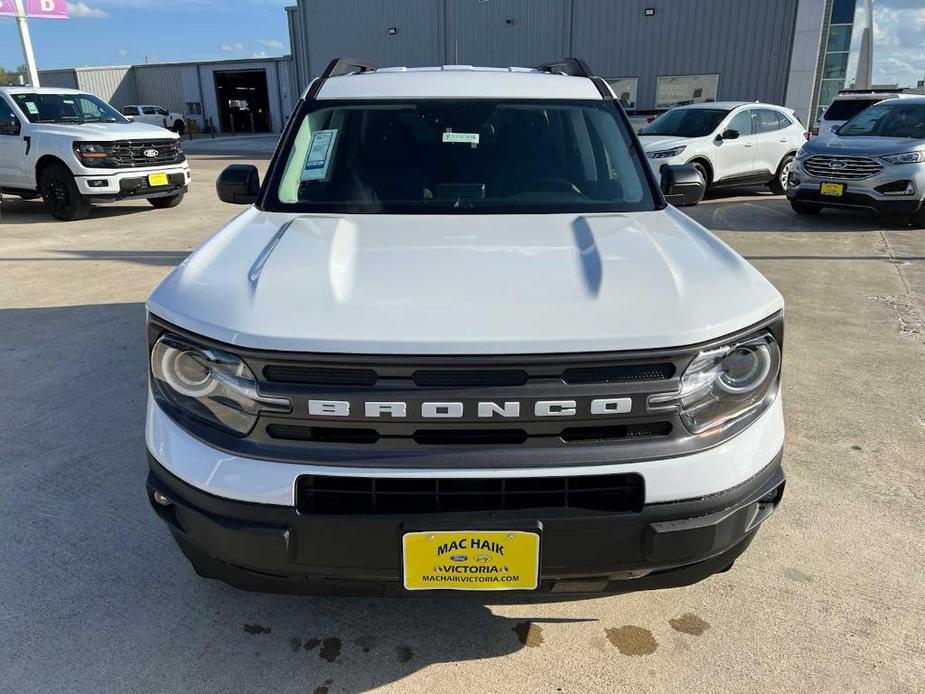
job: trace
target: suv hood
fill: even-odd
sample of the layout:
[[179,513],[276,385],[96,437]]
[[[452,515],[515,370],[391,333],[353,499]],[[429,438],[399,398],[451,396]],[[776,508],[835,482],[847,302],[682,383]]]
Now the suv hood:
[[675,147],[689,145],[692,139],[698,138],[688,138],[673,136],[649,135],[640,135],[639,138],[644,150],[648,152],[671,149]]
[[916,139],[883,137],[874,136],[842,137],[834,134],[827,137],[816,138],[803,145],[803,150],[809,154],[832,155],[878,156],[905,152],[922,148],[925,144],[925,141]]
[[142,123],[91,123],[79,124],[43,123],[33,125],[40,133],[68,137],[72,137],[78,141],[108,142],[129,139],[178,139],[177,134],[160,127]]
[[255,348],[307,352],[387,354],[519,354],[625,350],[689,345],[727,334],[757,322],[784,307],[781,295],[760,273],[716,237],[675,209],[628,214],[482,215],[442,216],[402,215],[290,215],[263,213],[251,207],[193,253],[153,293],[146,304],[150,312],[189,331],[231,344]]

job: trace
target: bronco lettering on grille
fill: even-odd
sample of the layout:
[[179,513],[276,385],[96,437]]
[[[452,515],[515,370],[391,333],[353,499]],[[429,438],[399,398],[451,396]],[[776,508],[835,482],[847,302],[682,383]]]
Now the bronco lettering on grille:
[[[474,405],[474,412],[467,412],[466,402],[420,402],[419,417],[426,418],[456,419],[474,415],[478,418],[521,418],[523,409],[519,401],[482,401]],[[540,400],[535,402],[526,416],[543,417],[573,417],[583,414],[598,416],[630,414],[632,407],[632,398],[602,398],[591,400],[587,412],[581,412],[575,400]],[[401,401],[369,401],[356,404],[361,416],[372,418],[404,418],[408,416],[409,408],[408,403]],[[347,417],[351,415],[352,403],[348,401],[311,399],[307,402],[309,415],[321,417]],[[471,403],[467,409],[473,410]]]

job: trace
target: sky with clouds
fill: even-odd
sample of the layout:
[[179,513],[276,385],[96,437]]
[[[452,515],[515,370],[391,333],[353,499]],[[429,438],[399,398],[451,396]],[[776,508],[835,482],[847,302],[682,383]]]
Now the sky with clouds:
[[[73,21],[33,20],[30,25],[40,68],[136,63],[160,61],[258,57],[285,55],[289,52],[285,7],[295,0],[77,0],[69,2]],[[925,0],[875,0],[875,50],[874,83],[912,85],[925,77]],[[0,17],[0,66],[11,68],[23,62],[14,19]]]

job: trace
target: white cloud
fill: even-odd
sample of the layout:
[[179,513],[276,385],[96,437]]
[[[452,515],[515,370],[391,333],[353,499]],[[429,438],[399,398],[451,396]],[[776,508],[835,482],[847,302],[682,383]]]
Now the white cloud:
[[89,6],[87,3],[80,1],[76,2],[68,1],[68,7],[70,18],[79,18],[102,19],[109,18],[110,14],[106,11]]
[[227,52],[239,52],[244,50],[244,44],[239,42],[234,42],[236,43],[231,43],[220,46],[220,50]]
[[124,57],[128,55],[128,50],[124,48],[121,48],[117,49],[116,54],[120,57]]
[[259,51],[261,52],[256,52],[252,53],[250,57],[253,58],[264,58],[268,57],[268,55],[266,51]]
[[925,78],[925,8],[921,7],[920,0],[909,2],[902,0],[885,0],[882,6],[874,5],[874,69],[873,82],[879,84],[890,84],[895,83],[901,86],[914,86],[918,80]]
[[258,39],[253,42],[259,45],[272,50],[282,50],[285,48],[285,44],[281,41],[273,39]]

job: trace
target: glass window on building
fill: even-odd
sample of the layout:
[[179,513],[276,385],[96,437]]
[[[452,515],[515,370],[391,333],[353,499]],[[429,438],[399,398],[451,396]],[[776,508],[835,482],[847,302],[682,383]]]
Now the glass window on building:
[[187,102],[186,105],[188,115],[198,116],[202,115],[202,108],[200,102]]
[[607,78],[606,81],[613,91],[623,107],[627,110],[635,110],[636,106],[638,78]]
[[823,79],[840,79],[844,81],[846,77],[849,52],[839,52],[837,53],[828,53],[825,58],[823,73]]
[[856,0],[834,0],[832,5],[831,24],[852,24],[854,20]]
[[719,74],[706,75],[658,76],[657,83],[656,108],[661,109],[666,109],[688,104],[714,102],[717,97]]
[[852,25],[837,25],[830,27],[827,45],[827,51],[832,52],[845,52],[849,51],[852,35]]

